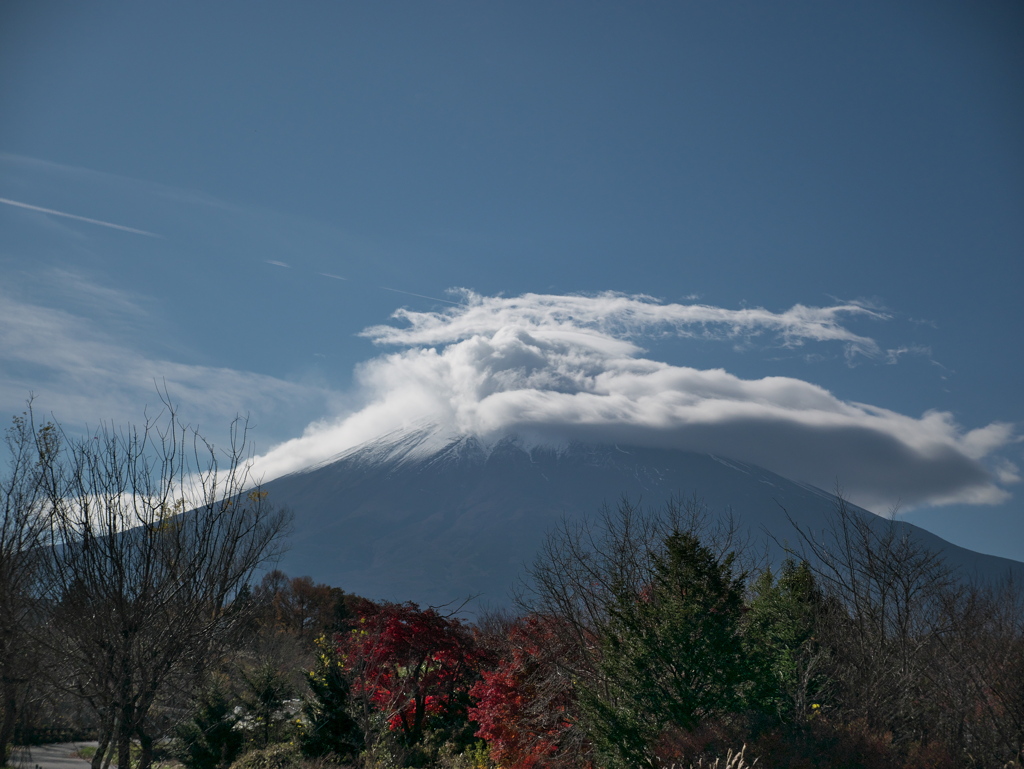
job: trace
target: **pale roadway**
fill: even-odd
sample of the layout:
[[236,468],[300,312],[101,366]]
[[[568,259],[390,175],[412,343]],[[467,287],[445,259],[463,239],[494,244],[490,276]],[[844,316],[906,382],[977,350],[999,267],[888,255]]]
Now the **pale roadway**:
[[95,746],[97,742],[79,742],[77,743],[65,743],[26,747],[16,747],[12,749],[10,763],[11,767],[22,767],[28,769],[87,769],[89,762],[83,759],[72,757],[72,753],[85,746]]

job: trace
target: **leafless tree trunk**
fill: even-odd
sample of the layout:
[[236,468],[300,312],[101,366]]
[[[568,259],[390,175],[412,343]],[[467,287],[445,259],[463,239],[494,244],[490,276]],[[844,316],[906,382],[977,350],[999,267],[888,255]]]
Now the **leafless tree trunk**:
[[[137,738],[143,749],[137,766],[147,769],[152,759],[152,718],[162,700],[176,688],[190,688],[206,670],[218,648],[232,637],[246,610],[234,600],[255,569],[276,553],[289,516],[268,506],[265,492],[251,489],[244,422],[233,425],[231,446],[221,454],[179,419],[167,402],[162,420],[120,430],[104,429],[92,437],[72,443],[47,489],[52,510],[48,599],[54,607],[48,639],[55,658],[63,660],[62,678],[96,709],[104,730],[99,743],[117,751],[117,764],[124,769],[131,765],[130,744]],[[110,759],[100,751],[94,764]]]
[[38,622],[39,606],[33,597],[37,590],[40,576],[41,545],[47,522],[43,480],[57,453],[56,428],[48,424],[39,428],[35,425],[30,401],[27,411],[15,419],[6,433],[7,463],[6,473],[0,480],[0,602],[0,732],[0,766],[7,766],[8,752],[17,721],[19,698],[35,667],[35,656],[30,639],[31,627]]
[[798,553],[810,563],[827,597],[829,610],[821,625],[825,643],[833,648],[831,675],[837,686],[844,719],[849,722],[860,719],[881,732],[891,732],[895,745],[926,741],[934,735],[931,706],[937,691],[932,649],[936,639],[950,631],[950,616],[942,607],[960,587],[955,575],[938,554],[925,548],[900,529],[893,515],[888,522],[858,513],[837,493],[836,509],[825,530],[818,534],[796,527],[803,546]]
[[942,728],[950,744],[974,766],[1009,766],[1024,759],[1024,596],[1015,584],[1010,582],[1000,585],[972,585],[950,596],[946,607],[949,631],[935,638],[933,669],[941,676]]

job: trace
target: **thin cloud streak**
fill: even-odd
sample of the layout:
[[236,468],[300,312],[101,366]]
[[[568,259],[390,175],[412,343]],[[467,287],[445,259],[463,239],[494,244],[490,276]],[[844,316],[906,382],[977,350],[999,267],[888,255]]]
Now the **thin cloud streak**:
[[[217,442],[236,415],[252,414],[264,445],[273,439],[268,432],[277,421],[276,436],[289,435],[295,421],[336,410],[339,396],[336,392],[248,371],[184,363],[153,357],[92,321],[87,314],[26,303],[0,291],[0,406],[6,413],[20,413],[30,392],[36,396],[36,404],[74,432],[87,424],[138,422],[145,404],[159,408],[158,387],[166,388],[182,415],[202,428],[205,436]],[[146,315],[125,295],[119,295],[120,311],[126,322],[137,322]],[[110,296],[117,292],[99,288]],[[83,290],[96,288],[86,283]]]
[[50,215],[72,219],[127,232],[157,238],[163,238],[158,234],[143,230],[113,223],[68,213],[25,203],[4,198],[0,198],[0,203],[29,210],[45,213]]
[[874,340],[851,331],[841,321],[852,316],[882,321],[888,316],[853,303],[821,308],[796,306],[778,314],[764,309],[731,310],[704,305],[660,304],[649,298],[610,293],[593,296],[524,295],[519,297],[485,297],[464,291],[465,305],[436,312],[397,311],[394,316],[403,326],[375,326],[363,333],[377,343],[405,348],[365,362],[356,371],[364,405],[340,420],[312,423],[301,437],[283,444],[257,460],[267,478],[307,468],[392,432],[431,426],[442,438],[473,435],[488,443],[513,434],[525,442],[560,445],[573,440],[682,449],[735,458],[826,489],[839,480],[854,501],[881,511],[894,504],[997,503],[1009,498],[1004,485],[1019,481],[1019,470],[997,453],[1018,439],[1016,428],[1001,422],[966,431],[947,412],[929,411],[917,418],[867,404],[843,401],[822,387],[789,376],[743,379],[720,369],[704,370],[648,359],[639,342],[673,336],[793,347],[811,344],[840,344],[851,355],[887,358]]
[[458,306],[462,303],[453,301],[406,291],[383,286],[378,287],[387,291],[430,300],[449,304]]

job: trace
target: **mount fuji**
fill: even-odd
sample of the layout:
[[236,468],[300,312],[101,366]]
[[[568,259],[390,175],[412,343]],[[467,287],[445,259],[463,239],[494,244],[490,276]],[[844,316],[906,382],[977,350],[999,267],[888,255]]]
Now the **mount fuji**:
[[[764,541],[772,560],[783,558],[782,542],[797,543],[793,522],[809,532],[824,529],[837,500],[834,495],[749,464],[709,454],[635,446],[574,443],[545,446],[512,435],[491,442],[422,428],[389,434],[305,470],[272,480],[262,486],[274,503],[289,507],[296,515],[289,549],[277,566],[293,576],[304,575],[370,598],[440,605],[478,595],[476,606],[507,606],[514,583],[538,551],[547,531],[562,520],[592,515],[624,498],[648,508],[659,508],[672,499],[698,498],[713,513],[728,513],[758,541]],[[968,575],[994,579],[1011,574],[1024,579],[1023,563],[963,549],[909,523],[896,521],[902,532],[929,549],[941,551],[947,562]],[[849,504],[854,513],[884,526],[888,520]]]

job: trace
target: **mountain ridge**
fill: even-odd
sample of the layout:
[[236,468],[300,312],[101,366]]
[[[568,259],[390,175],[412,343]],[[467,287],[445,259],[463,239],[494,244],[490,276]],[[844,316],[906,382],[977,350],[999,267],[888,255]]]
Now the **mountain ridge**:
[[[721,456],[639,446],[569,442],[546,444],[509,434],[491,440],[441,433],[424,424],[365,443],[309,468],[268,482],[263,487],[276,503],[290,506],[296,514],[290,550],[279,564],[287,573],[305,575],[371,598],[440,605],[478,594],[487,605],[507,605],[509,592],[539,548],[547,531],[562,520],[591,516],[623,499],[658,509],[671,499],[700,499],[713,514],[730,513],[759,539],[767,532],[766,546],[773,561],[782,560],[782,542],[798,540],[790,519],[809,532],[822,529],[837,497],[809,484],[795,482],[751,464]],[[1024,580],[1024,564],[959,548],[912,524],[897,520],[900,530],[931,549],[941,550],[949,562],[967,573],[994,578],[1010,572]],[[852,504],[849,508],[883,525],[887,520]]]

